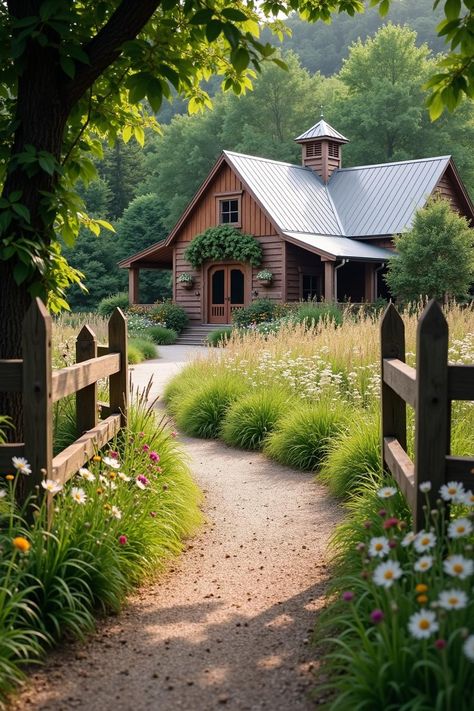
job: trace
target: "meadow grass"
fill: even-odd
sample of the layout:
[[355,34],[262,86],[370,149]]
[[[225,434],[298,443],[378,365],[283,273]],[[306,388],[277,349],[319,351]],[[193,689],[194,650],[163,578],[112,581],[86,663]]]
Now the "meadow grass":
[[261,450],[265,441],[287,410],[290,397],[288,390],[276,387],[252,392],[231,404],[225,416],[220,434],[223,440],[230,445],[249,450]]

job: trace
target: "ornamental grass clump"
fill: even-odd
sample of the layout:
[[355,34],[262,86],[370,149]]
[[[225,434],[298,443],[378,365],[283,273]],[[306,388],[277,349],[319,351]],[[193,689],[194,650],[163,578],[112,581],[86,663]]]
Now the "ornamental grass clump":
[[146,330],[146,336],[152,340],[155,343],[159,345],[170,345],[175,344],[178,336],[177,332],[172,329],[157,325],[151,327]]
[[351,501],[351,514],[336,534],[335,541],[338,558],[336,583],[334,587],[337,597],[327,610],[323,624],[318,631],[330,635],[322,641],[326,652],[325,674],[329,673],[329,682],[323,685],[324,691],[332,691],[331,711],[386,709],[465,711],[472,709],[472,691],[474,684],[474,599],[472,586],[474,573],[473,543],[474,495],[457,482],[450,482],[439,489],[436,507],[432,510],[428,499],[431,483],[420,483],[421,496],[425,496],[425,521],[423,530],[414,533],[403,497],[390,480],[377,484],[373,478],[371,485],[360,491],[356,505]]
[[272,432],[279,421],[292,405],[288,391],[276,388],[266,390],[259,390],[250,393],[232,404],[228,410],[223,422],[221,432],[221,437],[227,444],[245,449],[254,450],[262,449],[265,439]]
[[281,463],[298,469],[312,471],[318,469],[327,455],[328,447],[332,438],[339,436],[347,425],[347,412],[341,403],[321,400],[315,403],[296,403],[277,424],[274,430],[267,438],[264,445],[264,452]]

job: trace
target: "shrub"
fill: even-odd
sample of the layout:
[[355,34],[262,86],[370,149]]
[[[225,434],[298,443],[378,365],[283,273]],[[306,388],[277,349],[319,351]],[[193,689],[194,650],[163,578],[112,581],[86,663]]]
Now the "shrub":
[[200,267],[205,260],[216,261],[231,259],[241,262],[247,262],[256,267],[260,265],[262,258],[262,247],[260,243],[253,235],[247,234],[229,225],[220,225],[215,227],[211,227],[195,237],[186,249],[184,255],[185,259],[189,261],[194,268]]
[[188,323],[188,317],[183,307],[168,300],[161,302],[157,302],[149,312],[153,319],[168,328],[173,330],[177,333],[181,333]]
[[229,339],[232,333],[232,327],[226,327],[214,330],[208,335],[207,339],[207,343],[212,346],[216,347],[225,345]]
[[138,350],[141,355],[140,360],[145,360],[154,359],[158,357],[158,353],[156,348],[153,342],[145,338],[134,338],[129,340],[129,350],[130,346],[134,349]]
[[327,457],[321,467],[321,480],[327,483],[332,494],[340,498],[350,498],[367,477],[368,472],[379,472],[381,468],[380,447],[380,432],[378,418],[369,417],[369,413],[362,414],[353,422],[348,429],[335,439],[330,442]]
[[234,324],[239,327],[247,327],[253,324],[268,321],[270,321],[273,317],[275,306],[273,302],[268,299],[257,299],[248,306],[234,311],[232,317]]
[[198,360],[188,365],[168,382],[164,389],[163,400],[167,405],[170,412],[174,415],[176,414],[176,409],[181,399],[188,393],[199,387],[212,376],[213,371],[212,366],[208,361]]
[[274,388],[266,390],[258,390],[233,403],[228,410],[223,423],[221,433],[222,438],[227,444],[250,450],[258,450],[262,448],[265,439],[274,428],[278,421],[288,409],[289,392]]
[[196,389],[191,390],[185,395],[175,399],[174,409],[178,426],[189,435],[204,438],[215,438],[219,436],[224,417],[230,405],[244,393],[244,386],[238,378],[225,374],[212,378]]
[[177,334],[174,330],[161,326],[153,326],[147,329],[146,334],[153,342],[159,345],[170,345],[175,343],[177,339]]
[[135,365],[141,362],[144,359],[140,350],[133,342],[134,341],[129,340],[128,345],[128,365]]
[[338,326],[342,325],[343,321],[343,315],[341,309],[334,305],[328,304],[305,303],[300,305],[296,312],[291,315],[291,320],[296,323],[304,323],[306,327],[310,328],[315,326],[322,321],[331,322]]
[[323,400],[313,404],[301,403],[294,406],[278,423],[275,429],[266,440],[263,452],[285,465],[304,470],[314,470],[318,468],[326,456],[330,440],[340,434],[346,422],[345,409],[342,403],[334,403],[334,407]]
[[111,315],[115,308],[127,309],[129,305],[129,298],[127,292],[120,292],[104,298],[99,302],[97,309],[98,314],[103,317],[108,317]]

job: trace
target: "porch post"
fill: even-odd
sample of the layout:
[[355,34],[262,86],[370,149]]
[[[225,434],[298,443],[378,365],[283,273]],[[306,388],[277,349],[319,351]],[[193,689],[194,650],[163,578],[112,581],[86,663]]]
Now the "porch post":
[[335,291],[334,287],[335,283],[335,278],[334,261],[324,261],[324,298],[326,302],[334,302],[336,299]]
[[129,297],[129,304],[137,304],[139,301],[139,268],[129,268],[129,291],[128,289]]
[[375,275],[374,264],[370,263],[366,263],[365,266],[365,302],[371,303],[375,301]]

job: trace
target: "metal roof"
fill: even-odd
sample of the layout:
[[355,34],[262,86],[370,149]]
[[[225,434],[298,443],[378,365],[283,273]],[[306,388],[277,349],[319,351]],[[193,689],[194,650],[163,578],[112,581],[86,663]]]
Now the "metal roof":
[[283,232],[283,237],[287,237],[294,243],[300,243],[302,247],[311,247],[315,250],[324,254],[335,258],[365,261],[384,262],[396,255],[393,251],[375,246],[369,243],[343,237],[312,234],[293,232]]
[[328,184],[328,189],[345,235],[353,237],[397,234],[412,225],[416,210],[423,206],[446,169],[450,160],[450,155],[434,158],[366,166],[336,170]]
[[322,118],[319,122],[296,138],[294,139],[296,142],[309,140],[319,138],[329,138],[346,143],[350,141],[325,121]]
[[266,211],[270,218],[281,231],[290,231],[337,235],[341,233],[341,228],[329,197],[327,188],[317,174],[308,168],[262,158],[224,151],[225,156],[231,165]]

